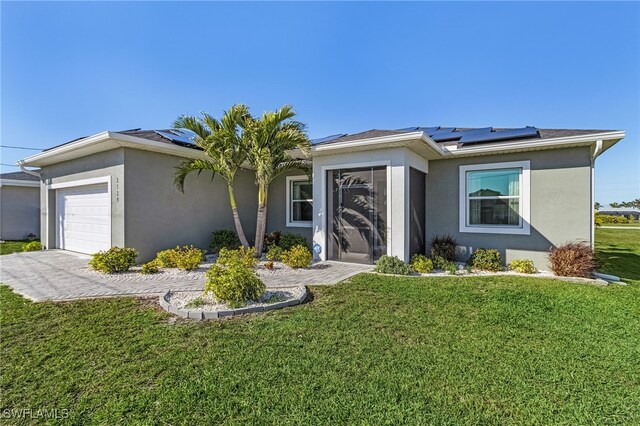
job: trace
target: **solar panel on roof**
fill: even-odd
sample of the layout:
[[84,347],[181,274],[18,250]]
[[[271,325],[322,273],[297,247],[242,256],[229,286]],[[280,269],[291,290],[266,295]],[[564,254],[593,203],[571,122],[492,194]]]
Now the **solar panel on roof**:
[[537,129],[529,126],[524,128],[494,131],[487,133],[472,134],[462,137],[459,142],[461,144],[468,144],[486,142],[497,141],[511,139],[515,139],[535,137],[539,136]]
[[182,145],[194,146],[197,135],[193,132],[187,129],[171,129],[167,132],[161,131],[156,130],[155,133],[169,140],[174,143]]
[[315,145],[328,142],[337,139],[341,137],[346,136],[346,134],[336,134],[332,135],[321,138],[311,140],[310,143],[313,145]]

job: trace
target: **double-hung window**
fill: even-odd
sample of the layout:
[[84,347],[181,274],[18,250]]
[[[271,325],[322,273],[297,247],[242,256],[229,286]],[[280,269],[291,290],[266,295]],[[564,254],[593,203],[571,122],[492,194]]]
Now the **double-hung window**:
[[287,179],[287,226],[294,227],[308,227],[312,226],[313,206],[313,197],[312,184],[307,176],[289,176]]
[[530,161],[517,162],[499,163],[464,166],[460,166],[460,232],[515,234],[530,234],[529,213],[530,206],[529,187]]

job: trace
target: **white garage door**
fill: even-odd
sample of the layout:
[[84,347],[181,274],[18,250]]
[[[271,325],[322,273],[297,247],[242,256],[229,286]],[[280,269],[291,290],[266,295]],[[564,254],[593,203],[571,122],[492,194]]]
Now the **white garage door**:
[[109,249],[111,245],[111,208],[110,197],[107,183],[57,190],[57,214],[58,247],[67,250],[90,254],[103,250]]

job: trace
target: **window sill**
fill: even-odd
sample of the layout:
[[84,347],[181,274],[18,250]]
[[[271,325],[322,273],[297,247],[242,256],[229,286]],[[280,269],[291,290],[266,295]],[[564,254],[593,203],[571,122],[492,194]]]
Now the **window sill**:
[[311,221],[307,222],[289,222],[289,220],[286,224],[286,227],[294,227],[303,228],[310,228],[312,227],[312,223]]
[[524,226],[521,228],[497,227],[469,226],[461,226],[459,230],[460,233],[471,233],[494,234],[519,235],[530,235],[530,226]]

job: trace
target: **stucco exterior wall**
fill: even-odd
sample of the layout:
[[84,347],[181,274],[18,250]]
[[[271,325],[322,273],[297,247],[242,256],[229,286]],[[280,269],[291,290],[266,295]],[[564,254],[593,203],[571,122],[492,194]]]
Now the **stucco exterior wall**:
[[288,201],[286,197],[286,176],[301,176],[306,174],[301,171],[291,171],[276,178],[270,185],[268,199],[267,226],[267,232],[277,231],[293,233],[303,235],[311,244],[312,238],[312,227],[290,227],[286,226],[286,206]]
[[[128,247],[133,247],[139,250],[139,261],[151,260],[159,250],[186,244],[190,244],[205,249],[209,247],[212,230],[227,229],[235,230],[225,182],[219,177],[211,180],[211,173],[203,172],[199,177],[195,172],[186,178],[183,194],[178,190],[172,181],[175,168],[182,160],[178,157],[151,152],[131,149],[125,149],[125,171],[123,189],[127,208],[125,218],[125,242]],[[237,203],[245,233],[250,241],[254,239],[256,203],[257,194],[252,173],[241,171],[236,175],[235,188]]]
[[125,201],[122,195],[124,174],[124,148],[119,148],[60,163],[42,167],[41,172],[42,185],[40,194],[41,216],[41,238],[43,245],[47,248],[56,248],[56,190],[48,188],[52,184],[79,181],[107,176],[111,178],[111,213],[112,217],[111,232],[111,242],[113,246],[124,246],[125,240],[125,229],[124,225],[125,209]]
[[[430,161],[427,177],[427,242],[437,235],[449,234],[455,237],[464,249],[463,257],[466,258],[472,250],[479,248],[491,248],[499,250],[507,262],[519,258],[532,259],[539,269],[548,269],[546,254],[551,246],[559,245],[569,241],[580,240],[591,241],[591,160],[589,147],[574,148],[445,160]],[[517,161],[530,160],[531,164],[530,200],[531,204],[530,217],[531,230],[530,235],[507,235],[483,233],[459,233],[459,167],[465,165]]]
[[0,239],[7,240],[15,240],[26,239],[29,234],[40,235],[40,187],[15,186],[3,185],[0,188]]

